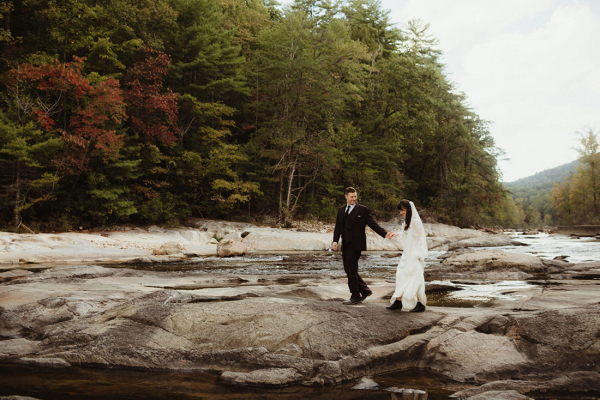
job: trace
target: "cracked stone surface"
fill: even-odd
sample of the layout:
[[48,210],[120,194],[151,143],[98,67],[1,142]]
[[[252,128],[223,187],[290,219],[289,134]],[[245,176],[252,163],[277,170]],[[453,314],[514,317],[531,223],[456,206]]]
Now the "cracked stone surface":
[[[321,275],[260,275],[210,274],[194,275],[178,272],[145,271],[89,265],[59,267],[28,274],[19,279],[0,283],[0,361],[54,367],[73,365],[91,365],[156,369],[221,371],[223,379],[235,385],[281,386],[298,384],[313,385],[333,385],[370,376],[411,369],[429,371],[473,388],[460,393],[460,398],[524,398],[542,390],[580,390],[600,392],[600,286],[598,281],[576,278],[592,269],[581,265],[507,262],[507,255],[502,261],[485,267],[490,273],[520,271],[530,272],[542,265],[549,273],[542,283],[522,289],[516,299],[487,301],[481,307],[465,308],[428,306],[425,313],[391,312],[385,308],[394,283],[381,279],[368,279],[375,294],[359,306],[345,306],[339,301],[347,296],[346,280]],[[482,273],[482,267],[470,260],[458,266],[456,260],[438,266],[464,275],[471,270]]]

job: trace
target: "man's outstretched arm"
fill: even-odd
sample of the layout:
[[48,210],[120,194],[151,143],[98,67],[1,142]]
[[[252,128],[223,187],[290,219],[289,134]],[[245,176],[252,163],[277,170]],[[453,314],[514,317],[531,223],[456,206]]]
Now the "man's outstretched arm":
[[367,225],[374,231],[381,236],[387,239],[390,239],[398,235],[396,233],[389,231],[388,231],[383,228],[378,224],[377,223],[371,215],[369,210],[369,212],[365,215]]

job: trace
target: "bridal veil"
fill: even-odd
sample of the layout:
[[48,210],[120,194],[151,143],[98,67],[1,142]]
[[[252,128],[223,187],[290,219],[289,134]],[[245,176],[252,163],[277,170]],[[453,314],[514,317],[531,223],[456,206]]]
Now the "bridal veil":
[[425,287],[424,276],[425,260],[428,251],[425,231],[419,215],[412,201],[410,203],[412,215],[408,230],[404,230],[404,223],[402,226],[402,236],[404,240],[404,245],[402,257],[397,267],[396,276],[396,289],[390,301],[392,303],[397,299],[401,299],[404,310],[409,310],[415,307],[418,301],[426,305]]

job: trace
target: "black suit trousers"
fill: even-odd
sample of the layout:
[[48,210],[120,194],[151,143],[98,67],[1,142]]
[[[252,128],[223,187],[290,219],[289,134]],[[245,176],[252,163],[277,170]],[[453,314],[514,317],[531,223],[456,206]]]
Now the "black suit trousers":
[[361,294],[367,294],[371,292],[368,286],[360,276],[358,272],[358,264],[361,254],[361,250],[358,250],[352,246],[342,244],[342,253],[344,269],[347,275],[349,289],[351,293],[351,298],[356,299],[361,297]]

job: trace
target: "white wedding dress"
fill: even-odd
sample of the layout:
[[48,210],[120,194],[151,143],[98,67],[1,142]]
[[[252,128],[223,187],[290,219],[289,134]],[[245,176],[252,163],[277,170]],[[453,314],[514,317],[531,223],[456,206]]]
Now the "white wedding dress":
[[397,268],[396,275],[396,289],[390,301],[392,304],[396,299],[401,300],[405,311],[408,311],[414,308],[419,301],[426,306],[425,284],[424,277],[425,260],[428,251],[425,232],[422,222],[412,201],[410,203],[412,214],[411,220],[409,228],[405,232],[403,223],[398,239],[404,239],[404,250]]

